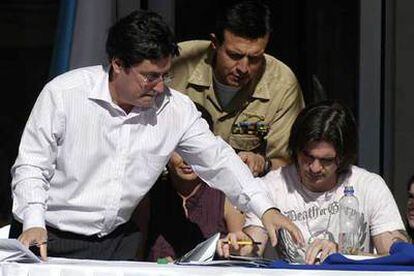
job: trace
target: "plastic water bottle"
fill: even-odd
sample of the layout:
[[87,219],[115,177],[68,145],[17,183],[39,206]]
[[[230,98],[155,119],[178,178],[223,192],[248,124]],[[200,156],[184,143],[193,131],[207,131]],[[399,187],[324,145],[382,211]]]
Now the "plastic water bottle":
[[359,204],[358,200],[354,194],[354,190],[352,186],[345,186],[344,194],[339,201],[339,238],[338,236],[339,251],[343,254],[357,254],[359,249],[358,233],[359,217]]

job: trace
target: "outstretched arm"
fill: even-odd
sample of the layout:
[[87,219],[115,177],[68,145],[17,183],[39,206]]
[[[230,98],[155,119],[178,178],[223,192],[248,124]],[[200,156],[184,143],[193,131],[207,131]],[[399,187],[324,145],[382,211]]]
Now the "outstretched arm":
[[22,137],[19,149],[19,154],[12,169],[12,190],[14,202],[13,208],[13,212],[17,219],[23,223],[23,232],[18,239],[26,246],[34,244],[39,246],[42,259],[46,258],[46,251],[47,232],[45,226],[45,212],[50,181],[54,174],[58,143],[64,131],[64,119],[60,99],[51,91],[50,87],[46,86],[38,98],[25,127]]
[[242,231],[242,230],[245,220],[243,213],[236,209],[236,207],[232,205],[230,201],[226,198],[225,200],[224,209],[224,216],[227,226],[227,232],[233,232]]

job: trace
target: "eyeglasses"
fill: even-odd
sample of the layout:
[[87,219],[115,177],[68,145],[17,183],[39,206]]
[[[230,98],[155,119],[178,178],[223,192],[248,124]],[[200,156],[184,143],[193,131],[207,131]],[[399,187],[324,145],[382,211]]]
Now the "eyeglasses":
[[162,74],[153,72],[147,73],[141,73],[134,70],[135,69],[131,67],[131,70],[137,75],[141,76],[144,82],[144,85],[154,85],[160,82],[161,80],[165,85],[169,86],[167,85],[171,84],[173,77],[171,73],[169,72]]

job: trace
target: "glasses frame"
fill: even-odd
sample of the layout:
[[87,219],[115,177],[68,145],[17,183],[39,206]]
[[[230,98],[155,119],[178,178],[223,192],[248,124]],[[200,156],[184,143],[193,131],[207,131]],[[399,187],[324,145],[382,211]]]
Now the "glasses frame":
[[167,85],[171,84],[173,77],[170,71],[163,74],[153,72],[147,73],[141,73],[135,70],[135,68],[131,67],[131,70],[135,73],[133,74],[138,75],[143,79],[144,83],[145,86],[150,85],[155,85],[162,81],[165,84],[163,85],[169,86]]

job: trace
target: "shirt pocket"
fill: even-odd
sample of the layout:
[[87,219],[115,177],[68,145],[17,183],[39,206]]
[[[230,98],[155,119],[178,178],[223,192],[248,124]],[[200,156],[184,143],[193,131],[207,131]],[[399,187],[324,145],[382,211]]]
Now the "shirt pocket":
[[248,134],[231,134],[229,137],[229,142],[230,146],[234,148],[235,150],[244,151],[253,151],[259,149],[262,143],[262,139],[254,135]]

